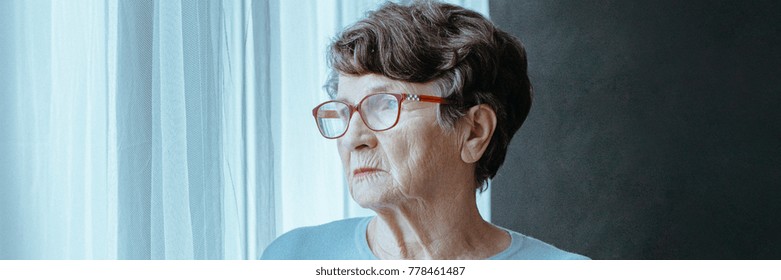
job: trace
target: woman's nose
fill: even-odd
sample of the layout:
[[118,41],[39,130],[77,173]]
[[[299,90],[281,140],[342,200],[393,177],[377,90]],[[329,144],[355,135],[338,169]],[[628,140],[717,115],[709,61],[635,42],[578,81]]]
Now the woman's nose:
[[377,143],[375,132],[368,128],[364,122],[363,117],[360,113],[356,112],[351,119],[347,131],[342,137],[342,141],[343,145],[347,145],[347,149],[355,150],[368,149],[376,147]]

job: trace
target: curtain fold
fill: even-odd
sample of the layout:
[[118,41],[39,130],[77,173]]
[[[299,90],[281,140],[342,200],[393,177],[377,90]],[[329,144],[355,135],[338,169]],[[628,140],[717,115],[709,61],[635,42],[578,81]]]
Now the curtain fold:
[[[155,19],[153,57],[153,131],[152,197],[159,199],[152,202],[152,218],[161,220],[162,228],[153,229],[153,234],[161,234],[163,238],[153,238],[153,240],[165,240],[158,246],[153,246],[152,259],[193,259],[193,234],[190,213],[190,187],[189,176],[192,169],[188,168],[188,145],[191,140],[198,139],[200,135],[188,135],[188,127],[199,125],[187,123],[189,118],[199,113],[189,111],[185,98],[185,81],[183,33],[183,20],[182,1],[161,1],[155,3]],[[200,63],[188,64],[188,73],[197,73]],[[189,96],[198,96],[201,92],[191,89]],[[164,250],[154,250],[163,246]]]
[[117,36],[116,121],[118,185],[118,238],[116,246],[118,247],[118,259],[150,259],[152,242],[151,229],[152,157],[153,121],[151,104],[152,96],[152,83],[153,17],[154,4],[147,2],[120,1],[118,5]]
[[9,28],[0,28],[0,65],[6,65],[6,67],[0,67],[0,117],[0,155],[4,156],[4,160],[0,160],[0,194],[0,214],[0,226],[0,237],[5,237],[0,239],[0,259],[5,259],[22,254],[19,247],[21,231],[19,207],[19,191],[12,187],[16,185],[16,163],[18,162],[16,152],[16,124],[14,119],[17,114],[14,106],[8,104],[15,104],[16,81],[16,72],[14,68],[16,64],[16,46],[12,41],[4,38],[16,38],[16,10],[14,2],[6,1],[0,1],[0,25]]
[[[274,153],[275,149],[273,136],[280,128],[274,126],[273,113],[274,102],[272,101],[274,74],[280,63],[272,52],[272,42],[277,41],[277,33],[272,31],[278,27],[275,11],[278,6],[277,1],[252,1],[252,29],[254,66],[253,71],[255,92],[260,94],[250,95],[253,108],[249,111],[254,113],[252,120],[255,127],[255,132],[249,142],[256,144],[251,162],[256,163],[251,173],[255,176],[252,185],[256,186],[256,193],[251,199],[257,203],[253,212],[255,216],[250,219],[261,225],[275,225],[277,221],[275,175],[277,166]],[[253,255],[260,256],[263,250],[277,235],[276,226],[258,226],[256,234],[257,240],[249,247],[254,249]]]

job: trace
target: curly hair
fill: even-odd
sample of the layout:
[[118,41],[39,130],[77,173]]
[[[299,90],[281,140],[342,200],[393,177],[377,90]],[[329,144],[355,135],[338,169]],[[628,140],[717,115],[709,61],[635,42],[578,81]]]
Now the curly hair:
[[478,13],[458,6],[431,1],[416,1],[406,6],[388,2],[376,10],[368,13],[367,17],[348,27],[339,34],[328,48],[328,61],[333,71],[325,87],[331,97],[335,97],[337,91],[339,74],[348,75],[380,74],[395,80],[413,83],[433,82],[447,100],[448,104],[439,105],[438,122],[448,129],[474,105],[485,104],[494,110],[497,118],[497,127],[483,156],[478,160],[475,172],[476,188],[480,187],[488,178],[493,178],[504,161],[511,138],[524,122],[531,106],[532,88],[527,72],[527,64],[525,50],[518,39],[499,29],[490,21]]

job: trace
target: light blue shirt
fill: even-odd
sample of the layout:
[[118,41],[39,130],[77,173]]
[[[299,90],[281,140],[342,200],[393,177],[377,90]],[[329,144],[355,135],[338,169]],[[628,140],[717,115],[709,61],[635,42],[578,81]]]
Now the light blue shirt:
[[[371,252],[366,237],[366,233],[369,222],[373,217],[364,217],[341,220],[317,226],[299,228],[284,234],[272,242],[264,251],[261,259],[297,260],[377,260],[376,256]],[[504,228],[512,238],[510,247],[487,259],[496,260],[586,260],[590,258],[562,250],[541,241]]]

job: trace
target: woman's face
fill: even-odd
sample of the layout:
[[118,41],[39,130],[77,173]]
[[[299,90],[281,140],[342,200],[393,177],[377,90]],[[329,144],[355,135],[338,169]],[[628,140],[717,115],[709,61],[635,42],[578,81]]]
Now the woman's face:
[[[356,202],[363,207],[374,209],[397,206],[408,201],[424,202],[439,198],[448,193],[447,186],[452,186],[459,168],[453,168],[461,162],[458,140],[456,133],[441,127],[437,122],[437,103],[403,101],[398,124],[389,130],[377,132],[371,130],[363,123],[361,114],[355,113],[350,121],[348,130],[337,142],[340,155],[352,195]],[[439,95],[432,83],[424,84],[416,84],[396,81],[380,75],[371,74],[360,76],[340,75],[339,79],[337,99],[356,105],[366,96],[373,93],[406,93],[422,95]]]

